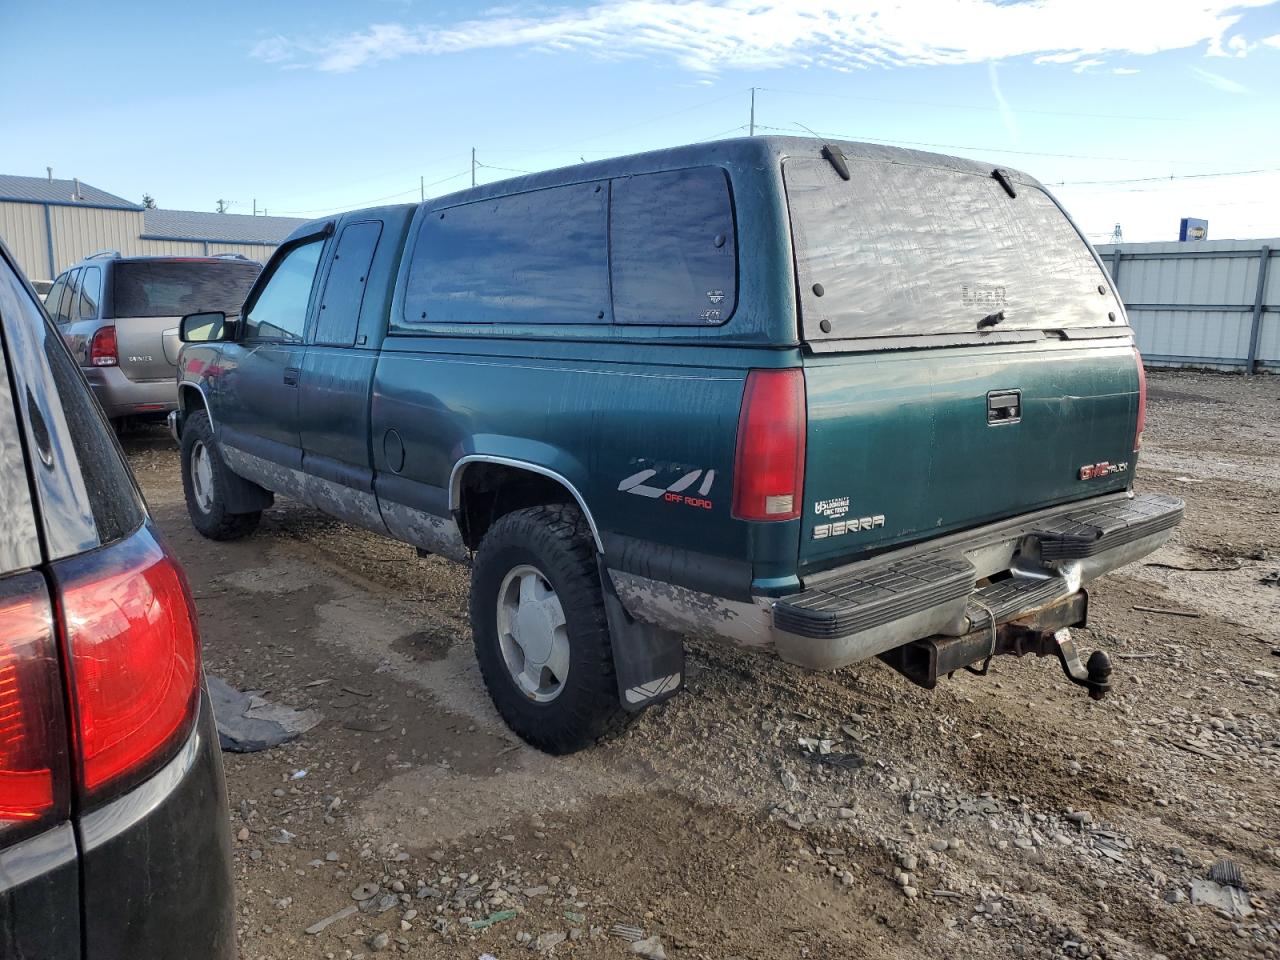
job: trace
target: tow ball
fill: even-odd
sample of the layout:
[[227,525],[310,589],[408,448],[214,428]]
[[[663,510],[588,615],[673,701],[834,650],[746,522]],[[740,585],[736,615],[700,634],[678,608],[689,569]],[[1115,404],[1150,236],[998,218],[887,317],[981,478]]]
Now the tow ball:
[[1091,699],[1100,700],[1111,690],[1112,661],[1105,651],[1095,650],[1089,657],[1086,665],[1082,665],[1073,639],[1069,629],[1064,627],[1054,632],[1052,638],[1056,648],[1056,654],[1068,679],[1072,682],[1086,688]]

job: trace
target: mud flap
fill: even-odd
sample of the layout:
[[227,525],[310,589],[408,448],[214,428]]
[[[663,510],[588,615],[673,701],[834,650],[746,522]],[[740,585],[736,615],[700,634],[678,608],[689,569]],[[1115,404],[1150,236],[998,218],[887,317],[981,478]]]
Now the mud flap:
[[683,688],[685,676],[683,638],[679,633],[634,620],[625,609],[603,562],[600,557],[598,564],[611,640],[620,699],[625,711],[634,712],[671,698]]

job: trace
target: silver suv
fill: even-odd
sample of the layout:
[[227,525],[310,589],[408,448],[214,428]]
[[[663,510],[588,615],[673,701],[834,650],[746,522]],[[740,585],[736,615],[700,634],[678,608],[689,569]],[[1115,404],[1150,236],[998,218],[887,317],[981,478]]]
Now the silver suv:
[[179,349],[178,324],[183,315],[204,310],[238,314],[245,297],[261,270],[261,264],[238,255],[206,257],[124,257],[113,250],[92,255],[57,277],[46,298],[46,306],[107,415],[114,421],[140,416],[163,416],[177,407],[176,370]]

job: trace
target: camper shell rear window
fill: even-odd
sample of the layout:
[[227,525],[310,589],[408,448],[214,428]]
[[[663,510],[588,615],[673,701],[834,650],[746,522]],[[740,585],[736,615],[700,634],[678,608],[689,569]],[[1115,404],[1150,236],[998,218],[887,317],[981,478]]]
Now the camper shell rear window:
[[1123,318],[1109,281],[1084,239],[1053,199],[1039,186],[1007,179],[1015,195],[994,175],[909,162],[848,159],[848,181],[826,159],[788,158],[783,167],[795,254],[804,339],[825,340],[969,334],[1012,331],[1050,331],[1119,326]]

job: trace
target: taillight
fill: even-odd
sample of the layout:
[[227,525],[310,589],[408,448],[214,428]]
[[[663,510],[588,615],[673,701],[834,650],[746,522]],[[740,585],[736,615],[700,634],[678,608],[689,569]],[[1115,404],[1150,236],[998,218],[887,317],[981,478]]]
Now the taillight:
[[90,343],[89,357],[91,366],[114,366],[118,364],[118,352],[115,325],[106,325],[101,327],[94,333]]
[[42,575],[31,573],[0,580],[0,833],[7,841],[13,832],[65,817],[68,801],[67,743],[60,677],[49,596]]
[[1140,352],[1135,346],[1134,351],[1137,366],[1138,388],[1138,406],[1136,427],[1133,450],[1136,453],[1141,449],[1146,416],[1147,394],[1147,386],[1144,366]]
[[189,733],[198,708],[200,684],[199,650],[193,608],[183,572],[144,525],[137,534],[113,546],[59,564],[57,570],[74,735],[80,787],[86,801],[101,799],[109,787],[115,792],[142,779],[169,758]]
[[746,380],[739,422],[734,477],[733,516],[739,519],[772,521],[794,519],[801,514],[805,454],[806,412],[804,376],[800,368],[777,370],[751,370]]

